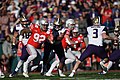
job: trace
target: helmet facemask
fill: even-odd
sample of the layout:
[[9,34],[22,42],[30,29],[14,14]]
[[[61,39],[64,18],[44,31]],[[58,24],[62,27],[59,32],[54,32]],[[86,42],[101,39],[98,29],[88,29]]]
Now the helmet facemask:
[[66,27],[72,30],[75,26],[75,21],[72,19],[68,19],[66,22]]
[[22,18],[21,17],[20,22],[23,27],[28,27],[30,23],[26,18]]
[[47,31],[48,28],[48,24],[45,20],[41,20],[40,25],[40,27],[43,31]]
[[74,28],[72,31],[72,33],[73,37],[77,37],[78,35],[78,28]]
[[57,21],[54,22],[54,27],[56,30],[60,30],[62,27],[61,21],[58,17]]
[[69,27],[67,28],[73,29],[75,26],[75,24],[69,24]]

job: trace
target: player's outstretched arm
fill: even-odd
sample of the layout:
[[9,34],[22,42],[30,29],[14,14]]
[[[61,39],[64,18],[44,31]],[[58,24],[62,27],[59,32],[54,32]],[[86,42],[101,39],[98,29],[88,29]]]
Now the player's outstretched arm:
[[103,39],[112,40],[114,40],[114,38],[109,36],[105,33],[103,33],[102,36]]

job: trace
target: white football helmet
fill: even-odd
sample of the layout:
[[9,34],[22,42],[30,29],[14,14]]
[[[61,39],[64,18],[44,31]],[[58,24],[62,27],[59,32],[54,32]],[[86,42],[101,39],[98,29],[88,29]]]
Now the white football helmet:
[[74,28],[75,27],[75,23],[74,19],[68,19],[66,22],[66,27],[69,28]]
[[40,28],[44,30],[47,30],[48,26],[48,24],[46,20],[42,19],[40,22]]

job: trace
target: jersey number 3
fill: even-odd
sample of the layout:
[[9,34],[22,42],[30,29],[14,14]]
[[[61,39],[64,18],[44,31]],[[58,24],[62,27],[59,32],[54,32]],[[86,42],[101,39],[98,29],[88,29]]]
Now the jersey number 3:
[[98,38],[98,29],[93,29],[93,38]]

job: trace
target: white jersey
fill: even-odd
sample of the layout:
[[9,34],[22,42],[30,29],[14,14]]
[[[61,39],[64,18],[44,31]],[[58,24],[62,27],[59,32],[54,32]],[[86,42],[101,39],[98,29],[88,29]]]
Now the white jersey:
[[[24,33],[22,36],[22,42],[25,46],[26,45],[31,34],[32,33]],[[17,26],[16,24],[16,29],[18,32],[20,36],[21,31],[25,28],[21,26],[23,25],[19,24]]]
[[103,46],[103,42],[102,33],[106,33],[105,28],[105,26],[98,26],[100,27],[96,26],[97,27],[93,26],[89,26],[87,29],[88,35],[88,42],[89,40],[88,44],[92,44],[98,46]]
[[20,36],[21,29],[22,31],[24,29],[21,24],[17,24],[19,25],[16,25],[16,29],[18,32]]

